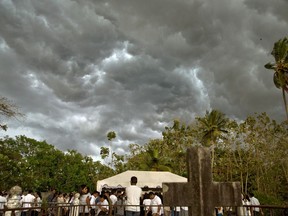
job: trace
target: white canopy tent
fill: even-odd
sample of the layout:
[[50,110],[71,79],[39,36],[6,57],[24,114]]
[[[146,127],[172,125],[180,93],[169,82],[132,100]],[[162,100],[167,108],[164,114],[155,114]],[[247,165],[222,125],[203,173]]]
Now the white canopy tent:
[[162,188],[162,183],[165,182],[169,183],[170,182],[187,182],[187,178],[174,174],[170,172],[158,171],[126,171],[124,172],[116,175],[102,180],[97,181],[97,190],[100,191],[104,188],[124,188],[130,185],[130,180],[132,176],[137,176],[138,180],[137,186],[141,187],[156,188]]

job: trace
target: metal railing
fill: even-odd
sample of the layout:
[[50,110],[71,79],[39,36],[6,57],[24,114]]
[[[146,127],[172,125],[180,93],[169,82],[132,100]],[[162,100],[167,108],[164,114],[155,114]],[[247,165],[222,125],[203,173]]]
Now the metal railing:
[[[76,205],[52,203],[42,203],[41,207],[35,207],[23,208],[25,207],[17,208],[9,208],[0,209],[0,216],[88,216],[97,216],[97,206],[93,206],[92,205],[90,209],[87,205]],[[223,207],[224,211],[223,216],[247,216],[243,214],[243,208],[249,209],[253,207],[259,207],[263,213],[264,216],[288,216],[288,206],[276,206],[266,205],[256,206],[248,205],[250,206],[243,205],[245,206],[231,207]],[[176,211],[175,208],[163,205],[163,216],[188,216],[188,211],[181,209],[180,211]],[[125,207],[129,205],[114,205],[106,214],[108,216],[125,216]],[[141,208],[140,216],[147,216],[147,213],[144,209],[145,206],[140,205],[140,210]],[[117,211],[121,208],[121,212]],[[215,209],[215,216],[216,214],[216,207]]]

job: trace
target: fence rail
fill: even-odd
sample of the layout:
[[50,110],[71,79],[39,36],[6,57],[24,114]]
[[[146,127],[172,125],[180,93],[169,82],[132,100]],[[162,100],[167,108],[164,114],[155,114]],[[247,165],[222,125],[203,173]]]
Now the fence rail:
[[[29,207],[13,208],[13,209],[5,207],[2,209],[0,209],[0,216],[97,216],[97,206],[93,206],[92,205],[90,209],[87,205],[73,205],[67,204],[47,203],[43,203],[41,207]],[[246,205],[241,206],[229,207],[223,207],[224,211],[223,216],[248,216],[243,213],[243,208],[248,209],[254,207],[259,207],[262,211],[264,216],[288,216],[288,206],[282,206],[262,205],[258,206]],[[188,211],[179,207],[180,211],[176,211],[175,208],[163,205],[163,216],[188,216]],[[108,216],[125,216],[125,207],[130,205],[115,205],[112,209],[110,205],[110,211],[105,214]],[[144,209],[146,207],[140,204],[141,213],[140,211],[140,216],[148,216]],[[119,211],[120,207],[122,209],[120,213]],[[215,216],[216,216],[216,207],[215,209]]]

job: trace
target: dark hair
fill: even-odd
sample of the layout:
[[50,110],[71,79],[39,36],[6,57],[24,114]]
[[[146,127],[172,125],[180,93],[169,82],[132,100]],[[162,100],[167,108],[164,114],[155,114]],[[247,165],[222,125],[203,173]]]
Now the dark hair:
[[248,195],[248,194],[245,194],[245,199],[249,201],[250,203],[250,199]]
[[87,194],[89,192],[89,188],[86,184],[82,184],[80,187],[79,192],[82,196],[83,192],[82,192],[84,188],[87,188]]
[[149,194],[147,193],[145,193],[143,197],[143,199],[149,199]]
[[104,194],[100,194],[100,196],[98,197],[102,198],[107,199],[107,196]]
[[99,196],[100,192],[96,190],[95,191],[94,190],[92,194],[98,194]]
[[136,176],[132,176],[130,181],[132,185],[133,184],[136,184],[137,182],[138,181]]
[[38,198],[39,196],[41,200],[42,198],[42,196],[40,191],[36,191],[36,193],[38,196]]

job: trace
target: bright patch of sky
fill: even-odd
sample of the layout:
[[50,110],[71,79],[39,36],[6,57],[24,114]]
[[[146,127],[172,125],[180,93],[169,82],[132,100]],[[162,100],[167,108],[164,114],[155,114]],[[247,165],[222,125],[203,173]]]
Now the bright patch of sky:
[[3,50],[5,52],[9,50],[10,49],[8,45],[4,39],[0,37],[0,51]]
[[124,61],[131,60],[133,58],[133,54],[132,56],[131,54],[127,52],[127,47],[128,49],[129,41],[128,43],[127,41],[123,43],[123,48],[119,49],[114,49],[113,53],[110,56],[103,60],[104,65],[111,63],[120,61]]

